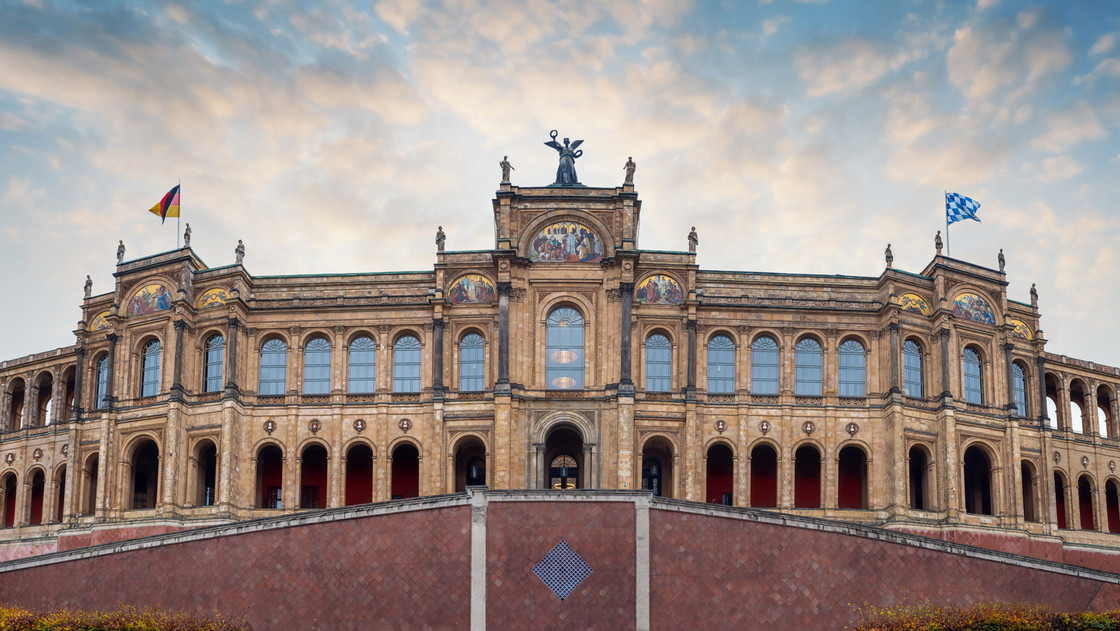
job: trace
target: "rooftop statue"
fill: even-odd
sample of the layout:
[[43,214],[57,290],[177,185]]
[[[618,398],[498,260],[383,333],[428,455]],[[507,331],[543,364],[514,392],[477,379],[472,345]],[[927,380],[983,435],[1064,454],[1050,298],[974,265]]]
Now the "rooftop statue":
[[576,149],[582,144],[583,140],[576,140],[569,145],[569,138],[564,138],[562,146],[556,140],[558,134],[557,130],[553,130],[549,133],[552,140],[543,143],[559,152],[559,163],[556,180],[551,186],[580,186],[575,169],[575,159],[582,157],[583,151]]

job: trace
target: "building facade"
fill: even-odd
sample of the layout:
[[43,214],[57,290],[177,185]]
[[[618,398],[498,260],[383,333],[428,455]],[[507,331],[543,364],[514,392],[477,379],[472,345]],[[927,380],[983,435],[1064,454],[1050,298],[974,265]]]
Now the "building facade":
[[770,509],[946,536],[968,530],[1112,547],[1120,543],[1118,369],[1046,353],[1036,305],[1008,300],[1006,273],[936,254],[920,274],[887,268],[877,277],[712,271],[697,267],[695,233],[686,251],[642,250],[637,242],[641,203],[633,187],[519,187],[503,181],[493,201],[496,243],[489,251],[444,251],[441,230],[431,271],[303,276],[252,276],[241,262],[211,269],[188,248],[117,263],[113,293],[85,296],[75,345],[0,363],[0,541],[41,541],[123,524],[183,528],[296,511],[462,491],[472,484],[498,489],[647,489],[664,497]]

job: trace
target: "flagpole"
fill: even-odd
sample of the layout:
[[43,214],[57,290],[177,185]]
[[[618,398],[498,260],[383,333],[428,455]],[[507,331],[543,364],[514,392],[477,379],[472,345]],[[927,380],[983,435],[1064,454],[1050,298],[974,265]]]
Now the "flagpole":
[[949,234],[949,228],[950,224],[948,220],[947,201],[947,188],[943,193],[943,202],[946,206],[945,214],[946,228],[946,256],[951,257],[950,243]]
[[179,230],[181,218],[181,179],[179,179],[177,185],[178,189],[179,189],[178,193],[180,201],[180,210],[176,217],[177,221],[176,228],[176,250],[180,249],[179,248]]

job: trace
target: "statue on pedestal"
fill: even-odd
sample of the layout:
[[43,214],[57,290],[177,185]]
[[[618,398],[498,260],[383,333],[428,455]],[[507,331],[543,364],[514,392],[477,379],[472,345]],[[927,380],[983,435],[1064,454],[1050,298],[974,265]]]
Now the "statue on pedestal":
[[243,263],[243,259],[245,254],[245,248],[243,244],[243,241],[239,239],[238,244],[235,249],[236,263],[239,265]]
[[90,298],[92,289],[92,282],[91,277],[87,274],[84,285],[84,298]]
[[695,226],[692,227],[688,235],[689,252],[695,253],[697,248],[698,242],[698,237]]
[[122,240],[120,240],[117,250],[117,264],[119,265],[123,263],[125,252],[126,250]]
[[437,252],[444,252],[446,236],[442,228],[442,226],[438,226],[435,241],[437,245]]
[[633,180],[636,169],[636,164],[631,157],[627,157],[629,158],[624,166],[625,173],[625,177],[624,184],[633,184]]
[[1005,272],[1005,266],[1006,262],[1002,247],[999,251],[997,259],[998,263],[999,270],[1001,273]]
[[885,256],[886,264],[887,268],[891,268],[893,265],[893,261],[894,259],[891,247],[891,243],[890,245],[889,242],[885,250]]
[[183,235],[184,244],[184,248],[191,248],[191,236],[192,230],[188,221]]
[[940,230],[938,230],[935,236],[935,246],[937,255],[941,255],[943,247],[943,242],[942,238],[940,234]]
[[551,140],[544,143],[558,151],[560,160],[555,181],[552,186],[579,186],[575,168],[575,159],[582,157],[583,151],[576,149],[582,144],[583,140],[577,140],[569,144],[569,138],[563,138],[563,146],[556,142],[558,131],[553,129],[550,133]]
[[508,156],[503,156],[503,160],[499,162],[499,165],[502,170],[502,183],[510,183],[510,171],[515,170],[509,162],[508,160]]

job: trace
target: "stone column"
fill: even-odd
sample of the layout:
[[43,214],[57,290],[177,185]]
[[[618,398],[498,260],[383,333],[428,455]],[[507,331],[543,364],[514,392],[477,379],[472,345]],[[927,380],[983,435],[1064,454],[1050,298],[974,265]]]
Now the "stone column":
[[696,356],[697,350],[696,345],[697,323],[695,319],[689,319],[686,324],[688,340],[687,375],[686,399],[694,399],[696,390]]
[[495,393],[509,393],[511,389],[509,379],[509,300],[512,287],[511,282],[498,282],[497,286],[499,301],[499,346],[498,369],[498,379],[495,385]]
[[[1082,421],[1084,434],[1088,436],[1094,436],[1098,435],[1098,431],[1097,412],[1094,392],[1088,391],[1083,394],[1083,410]],[[1086,390],[1092,390],[1091,386],[1087,385]]]
[[1009,414],[1017,416],[1017,403],[1014,384],[1014,378],[1012,354],[1014,349],[1014,344],[1008,343],[1002,346],[1005,358],[1005,372],[1007,387],[1007,410]]
[[182,351],[184,332],[187,323],[181,319],[174,322],[175,334],[175,346],[173,370],[173,382],[171,388],[171,400],[181,400],[183,392],[182,381]]
[[943,328],[939,331],[941,346],[941,354],[942,364],[941,369],[943,390],[941,396],[944,399],[952,396],[950,381],[950,369],[949,344],[950,330],[947,328]]
[[68,417],[68,412],[64,411],[65,405],[65,384],[62,379],[63,372],[60,371],[53,376],[53,391],[51,397],[52,402],[51,406],[52,408],[49,421],[49,424],[56,424],[61,422],[64,416]]
[[115,380],[115,367],[116,345],[119,339],[118,335],[114,333],[109,333],[106,338],[109,342],[106,387],[104,402],[104,410],[112,410],[116,401],[114,382]]
[[433,391],[433,397],[440,400],[443,396],[443,363],[444,345],[443,341],[444,325],[444,320],[441,318],[434,318],[433,323],[432,374]]
[[590,489],[595,487],[593,475],[593,462],[594,452],[592,444],[586,443],[583,446],[584,461],[581,473],[583,488]]
[[631,313],[634,288],[634,283],[620,283],[619,288],[622,307],[621,324],[620,374],[619,389],[620,394],[634,394],[634,384],[632,380],[631,361],[631,340],[632,318]]
[[24,412],[23,416],[25,420],[23,427],[36,427],[39,423],[38,414],[39,392],[39,387],[35,380],[35,374],[30,372],[26,378],[26,383],[31,384],[26,389]]
[[547,473],[548,465],[545,461],[545,443],[532,443],[533,448],[532,479],[530,488],[547,489],[548,477]]
[[1047,405],[1047,397],[1045,377],[1045,359],[1041,355],[1036,358],[1037,379],[1039,394],[1039,412],[1038,416],[1040,428],[1046,430],[1050,428]]
[[237,371],[238,331],[239,321],[234,316],[228,319],[228,341],[225,358],[226,382],[223,397],[230,397],[236,396],[239,391],[237,383]]
[[900,392],[899,365],[899,323],[893,322],[889,324],[890,338],[890,394],[896,394]]
[[0,386],[0,431],[6,431],[10,430],[10,424],[11,402],[12,396],[8,389],[12,380],[9,379]]
[[78,347],[76,351],[75,385],[73,401],[69,415],[70,420],[75,421],[79,420],[82,408],[80,403],[82,399],[83,391],[84,360],[86,352],[84,347]]

